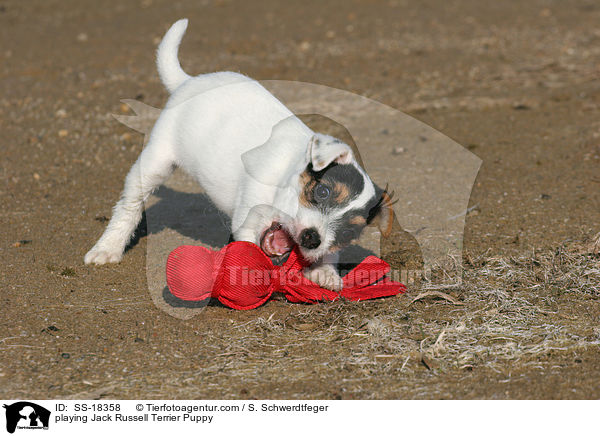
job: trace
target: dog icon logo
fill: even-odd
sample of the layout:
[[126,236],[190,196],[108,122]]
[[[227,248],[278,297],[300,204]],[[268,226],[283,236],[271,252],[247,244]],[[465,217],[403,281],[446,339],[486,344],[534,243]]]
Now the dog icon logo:
[[48,429],[50,416],[51,412],[45,408],[34,403],[22,401],[7,405],[2,405],[6,410],[6,428],[9,433],[14,433],[17,428],[22,429]]

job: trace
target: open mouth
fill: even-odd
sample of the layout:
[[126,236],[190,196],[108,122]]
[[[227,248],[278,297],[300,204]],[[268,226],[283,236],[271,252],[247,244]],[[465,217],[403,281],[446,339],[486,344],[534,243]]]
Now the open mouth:
[[286,254],[291,251],[296,244],[288,232],[284,229],[280,223],[274,222],[263,234],[260,243],[261,248],[266,255],[270,257],[278,257]]

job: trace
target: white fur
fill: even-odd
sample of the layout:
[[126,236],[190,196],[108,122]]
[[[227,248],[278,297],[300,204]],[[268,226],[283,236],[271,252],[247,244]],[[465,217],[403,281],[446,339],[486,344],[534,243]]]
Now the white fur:
[[[324,256],[333,237],[325,216],[298,205],[298,177],[311,159],[312,143],[315,133],[290,112],[285,106],[257,82],[243,75],[231,72],[220,72],[191,77],[181,69],[177,56],[177,50],[187,26],[187,20],[179,20],[169,30],[157,49],[157,64],[160,78],[172,95],[152,130],[148,143],[127,175],[122,196],[113,209],[113,215],[103,235],[85,256],[85,263],[101,264],[121,261],[124,250],[141,218],[144,202],[151,193],[170,176],[175,166],[179,166],[196,179],[216,206],[232,217],[232,232],[236,240],[244,240],[259,244],[263,232],[274,221],[280,221],[295,239],[303,229],[314,225],[325,238],[318,250],[308,250],[307,254],[313,261]],[[329,269],[321,284],[337,289],[340,285],[339,277]],[[337,157],[317,152],[322,161],[323,154],[330,162]],[[349,148],[341,150],[343,159],[348,159]],[[324,141],[327,135],[320,135]]]

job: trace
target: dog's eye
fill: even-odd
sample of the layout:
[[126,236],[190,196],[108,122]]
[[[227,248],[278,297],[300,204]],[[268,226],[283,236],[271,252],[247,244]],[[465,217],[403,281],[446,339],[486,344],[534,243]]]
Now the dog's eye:
[[315,186],[314,191],[314,196],[317,201],[320,202],[324,201],[328,199],[330,195],[330,191],[329,187],[323,184],[319,184]]
[[343,243],[349,243],[357,237],[355,231],[351,229],[346,229],[342,231],[340,239]]

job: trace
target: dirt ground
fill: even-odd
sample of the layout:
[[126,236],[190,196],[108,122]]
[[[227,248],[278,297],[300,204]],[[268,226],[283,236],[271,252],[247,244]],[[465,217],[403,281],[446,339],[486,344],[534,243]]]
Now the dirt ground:
[[[600,229],[600,4],[592,1],[363,1],[241,2],[234,1],[158,0],[82,2],[74,0],[0,0],[0,150],[3,176],[0,299],[0,397],[6,398],[423,399],[585,399],[600,397],[600,242],[593,240]],[[185,69],[192,74],[222,70],[239,71],[258,79],[299,80],[349,90],[409,113],[468,148],[483,160],[471,197],[464,242],[464,286],[439,290],[445,294],[422,297],[423,288],[413,285],[405,296],[359,303],[339,302],[306,307],[275,300],[256,310],[239,312],[212,305],[200,315],[183,322],[156,308],[149,296],[145,270],[147,237],[142,236],[117,266],[83,266],[83,256],[103,231],[128,169],[142,148],[142,136],[115,121],[111,114],[124,113],[120,100],[131,97],[161,108],[167,97],[154,67],[154,50],[168,25],[185,16],[191,21],[179,54]]]

